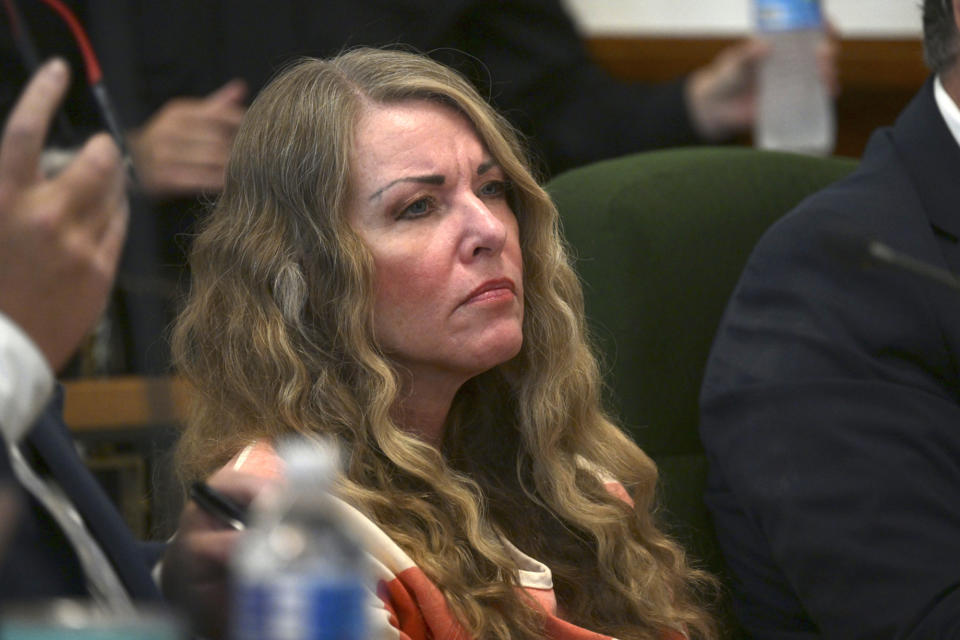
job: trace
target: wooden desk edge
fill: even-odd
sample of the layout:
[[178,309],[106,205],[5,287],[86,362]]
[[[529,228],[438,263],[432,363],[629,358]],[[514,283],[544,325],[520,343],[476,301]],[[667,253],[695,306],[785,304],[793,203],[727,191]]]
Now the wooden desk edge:
[[176,377],[148,377],[126,376],[97,379],[86,379],[70,380],[63,383],[65,394],[64,419],[70,429],[75,432],[115,429],[132,429],[164,424],[182,423],[186,416],[189,395],[187,385]]

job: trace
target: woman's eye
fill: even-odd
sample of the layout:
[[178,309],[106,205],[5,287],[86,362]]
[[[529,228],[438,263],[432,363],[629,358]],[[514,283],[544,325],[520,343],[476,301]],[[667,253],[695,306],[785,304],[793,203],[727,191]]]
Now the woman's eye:
[[424,197],[415,201],[403,209],[398,217],[400,219],[410,219],[420,217],[429,213],[431,205],[430,198]]
[[486,197],[497,197],[502,195],[507,191],[508,183],[502,180],[495,180],[483,184],[479,190],[479,195]]

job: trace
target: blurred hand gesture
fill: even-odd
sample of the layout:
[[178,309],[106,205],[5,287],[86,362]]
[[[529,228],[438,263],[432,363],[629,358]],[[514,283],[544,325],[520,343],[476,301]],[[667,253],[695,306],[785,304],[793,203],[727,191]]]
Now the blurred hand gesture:
[[38,165],[50,122],[68,86],[69,72],[63,60],[53,60],[40,68],[23,91],[6,124],[0,144],[0,309],[33,339],[55,371],[63,366],[102,313],[114,278],[128,220],[128,204],[124,188],[125,176],[118,148],[106,133],[93,136],[58,176],[45,179]]
[[204,98],[173,98],[165,104],[139,129],[130,134],[129,141],[138,177],[147,193],[161,197],[196,195],[202,193],[217,193],[222,189],[226,164],[235,135],[245,112],[246,84],[241,80],[235,78]]

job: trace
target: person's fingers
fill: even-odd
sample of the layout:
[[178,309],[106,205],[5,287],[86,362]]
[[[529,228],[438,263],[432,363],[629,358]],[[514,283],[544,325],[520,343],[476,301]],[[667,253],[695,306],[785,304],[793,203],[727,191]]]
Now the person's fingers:
[[726,67],[728,76],[741,77],[752,74],[760,61],[770,53],[770,44],[762,39],[754,38],[739,43],[724,50],[719,58],[722,65]]
[[230,149],[222,145],[208,146],[197,147],[189,158],[187,164],[200,168],[214,169],[220,172],[224,170],[229,159]]
[[267,487],[275,485],[277,480],[255,475],[241,471],[237,471],[225,466],[207,480],[208,485],[218,491],[230,497],[240,504],[248,504]]
[[241,79],[233,79],[201,100],[199,114],[205,120],[204,126],[209,127],[214,126],[221,129],[220,134],[226,135],[231,141],[245,114],[246,110],[244,102],[248,92],[246,83]]
[[[234,470],[230,468],[222,468],[206,480],[206,484],[212,489],[228,497],[241,506],[249,505],[266,487],[276,485],[278,480],[254,475],[246,472]],[[179,531],[197,531],[224,530],[225,526],[219,519],[206,512],[195,501],[190,500],[185,507],[181,515],[179,527]]]
[[182,522],[176,538],[168,547],[164,559],[162,578],[162,590],[167,598],[190,611],[202,614],[203,618],[216,618],[215,612],[224,605],[222,601],[227,588],[230,557],[239,539],[240,532],[229,530],[185,530]]
[[115,273],[119,258],[124,246],[129,220],[129,205],[125,188],[125,176],[121,175],[114,190],[110,195],[107,204],[107,208],[110,213],[106,216],[106,224],[99,238],[101,267],[103,271],[110,274],[111,280]]
[[213,106],[201,103],[192,103],[183,101],[176,109],[171,109],[167,117],[165,124],[166,135],[177,135],[181,137],[195,137],[208,130],[211,135],[219,137],[227,136],[231,139],[245,116],[246,108],[241,106],[233,105],[223,105]]
[[742,43],[738,46],[738,50],[742,59],[749,63],[754,63],[769,54],[771,46],[768,41],[758,38],[751,38]]
[[[113,212],[110,207],[102,206],[112,193],[115,198],[118,188],[122,188],[124,176],[121,158],[119,150],[111,137],[103,132],[94,136],[88,141],[69,165],[53,182],[51,186],[62,189],[64,193],[70,194],[71,204],[67,213],[83,224],[95,224],[100,231],[109,225],[109,217]],[[94,221],[87,221],[86,217],[91,215],[99,217]]]
[[222,140],[231,141],[247,110],[243,105],[207,99],[177,98],[170,101],[159,110],[144,127],[132,134],[131,143],[155,144],[159,141],[168,140],[188,140],[194,138]]
[[202,531],[228,530],[230,528],[214,515],[199,507],[194,501],[191,500],[186,503],[180,517],[178,525],[177,543],[182,546],[181,536],[185,536],[188,540],[195,532]]
[[211,123],[230,131],[235,130],[239,125],[246,111],[244,101],[247,94],[247,87],[245,81],[235,78],[201,100],[200,105],[199,115],[208,120],[208,127]]
[[171,166],[166,166],[155,171],[151,176],[151,183],[164,193],[173,194],[194,194],[200,192],[213,192],[222,190],[224,179],[224,166],[188,165],[178,164]]
[[243,112],[235,113],[220,113],[201,109],[185,108],[170,117],[162,126],[149,131],[148,135],[138,140],[142,147],[153,147],[156,155],[158,149],[163,149],[165,153],[175,153],[186,145],[206,144],[229,150],[243,116]]
[[242,107],[232,106],[226,106],[213,112],[209,112],[206,114],[208,121],[219,128],[222,135],[228,136],[231,142],[234,135],[241,124],[246,113],[246,109]]
[[215,571],[221,568],[225,569],[242,532],[231,529],[217,529],[219,530],[199,532],[192,535],[189,543],[190,549],[190,556],[198,561],[202,561],[205,566]]
[[225,166],[230,152],[230,140],[207,134],[194,137],[187,137],[168,140],[153,150],[153,159],[158,163],[197,165]]
[[62,59],[55,58],[42,66],[34,75],[14,107],[4,129],[0,151],[0,179],[22,185],[33,183],[37,179],[38,162],[51,120],[66,91],[69,81],[69,68]]
[[830,39],[838,43],[840,39],[840,33],[833,21],[828,18],[824,18],[823,23],[823,30],[828,39]]
[[216,90],[209,94],[203,99],[206,104],[219,106],[230,105],[242,105],[247,95],[248,90],[245,81],[239,78],[236,78],[229,81]]
[[817,59],[820,73],[831,94],[834,96],[839,95],[841,86],[839,77],[838,62],[840,50],[840,42],[835,32],[821,39],[817,47]]

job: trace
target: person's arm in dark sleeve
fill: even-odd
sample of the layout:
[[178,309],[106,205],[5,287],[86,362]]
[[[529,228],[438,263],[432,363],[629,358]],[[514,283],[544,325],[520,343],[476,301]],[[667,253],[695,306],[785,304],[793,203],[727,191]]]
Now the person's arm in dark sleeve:
[[[831,259],[822,249],[815,231],[793,219],[767,235],[750,261],[718,333],[703,387],[701,432],[711,463],[710,501],[721,543],[732,571],[744,624],[758,638],[816,637],[833,638],[956,638],[960,625],[960,409],[955,346],[945,321],[957,321],[955,294],[909,276],[881,270],[858,270]],[[937,254],[929,227],[901,240],[919,256]],[[823,220],[842,215],[824,212]]]
[[553,172],[605,158],[646,149],[694,144],[702,141],[690,119],[685,102],[685,78],[661,86],[619,82],[590,60],[574,25],[560,3],[553,0],[524,0],[504,3],[470,3],[443,37],[445,46],[462,50],[477,59],[473,62],[439,51],[431,54],[462,69],[488,94],[493,103],[524,132],[531,136]]

